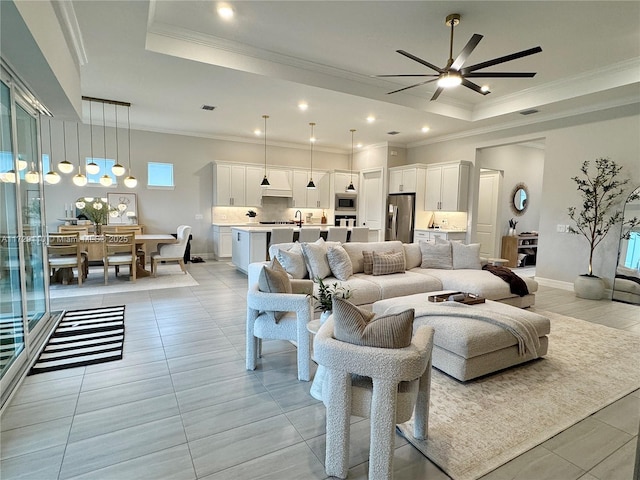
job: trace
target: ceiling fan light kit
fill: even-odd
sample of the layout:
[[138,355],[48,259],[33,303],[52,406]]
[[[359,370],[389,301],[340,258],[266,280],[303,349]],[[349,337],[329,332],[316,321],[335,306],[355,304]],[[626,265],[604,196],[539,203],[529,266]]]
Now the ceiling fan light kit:
[[406,74],[374,75],[379,78],[398,77],[432,77],[424,81],[389,92],[389,95],[437,81],[437,87],[430,101],[436,100],[445,88],[451,88],[461,84],[470,89],[483,95],[489,94],[490,90],[486,85],[481,86],[474,83],[468,78],[531,78],[535,76],[536,72],[480,72],[476,71],[489,67],[528,56],[542,51],[540,46],[532,48],[469,66],[463,66],[484,35],[474,34],[454,60],[453,55],[454,27],[460,23],[460,14],[455,13],[447,16],[444,23],[450,27],[449,59],[445,68],[440,68],[423,59],[403,50],[395,50],[400,54],[437,72],[433,74]]

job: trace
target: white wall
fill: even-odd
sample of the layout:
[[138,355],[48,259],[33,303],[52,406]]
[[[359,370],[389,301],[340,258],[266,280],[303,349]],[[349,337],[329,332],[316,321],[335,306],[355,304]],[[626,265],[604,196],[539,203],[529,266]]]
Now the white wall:
[[[264,164],[264,145],[259,143],[245,143],[133,130],[132,135],[132,170],[139,183],[134,190],[122,186],[106,188],[101,186],[77,187],[71,181],[71,175],[65,176],[59,185],[45,185],[45,199],[47,227],[51,230],[56,230],[64,213],[64,204],[74,202],[79,196],[105,197],[108,192],[131,192],[137,194],[139,223],[144,224],[147,232],[154,233],[174,232],[179,224],[191,224],[193,238],[191,251],[195,254],[212,255],[212,218],[213,176],[212,161]],[[175,190],[151,190],[146,188],[147,178],[146,168],[148,161],[174,163]],[[267,160],[269,165],[308,167],[309,153],[305,146],[300,149],[275,146],[268,146]],[[345,169],[348,165],[348,156],[314,150],[314,169]],[[55,135],[63,129],[55,119],[52,123],[53,157],[54,163],[58,162],[63,151],[61,134]],[[77,166],[77,148],[74,135],[69,134],[70,123],[67,123],[67,149],[70,162]],[[81,128],[81,157],[90,156],[90,145],[83,132],[89,132],[88,125]],[[94,155],[101,156],[103,151],[101,130],[94,127]],[[107,154],[112,158],[115,151],[115,143],[111,144],[114,132],[107,128]],[[126,166],[127,160],[126,150],[120,146],[120,162]],[[48,153],[48,131],[45,132],[44,153]],[[126,139],[126,134],[119,136],[123,146]],[[195,215],[203,215],[202,220],[196,220]]]
[[[586,272],[588,259],[588,246],[585,239],[574,235],[556,233],[557,224],[568,224],[567,206],[579,205],[579,198],[571,177],[577,175],[583,160],[593,160],[600,156],[608,156],[624,167],[623,174],[631,178],[633,185],[640,185],[640,109],[638,103],[588,114],[492,133],[410,148],[407,157],[407,163],[433,163],[446,161],[469,160],[476,162],[476,149],[545,138],[545,156],[539,228],[540,236],[536,276],[563,282],[572,282],[577,275]],[[596,274],[608,279],[613,277],[618,247],[618,240],[614,231],[597,249],[594,267]],[[471,190],[477,183],[477,176],[471,181]]]

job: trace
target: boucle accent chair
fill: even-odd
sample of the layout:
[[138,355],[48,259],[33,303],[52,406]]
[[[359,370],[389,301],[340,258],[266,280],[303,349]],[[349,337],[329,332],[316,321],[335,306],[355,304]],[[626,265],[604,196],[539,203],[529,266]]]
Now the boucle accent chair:
[[[260,291],[257,283],[249,287],[247,295],[246,348],[246,370],[256,370],[257,360],[261,355],[261,347],[262,339],[277,339],[293,341],[297,343],[297,355],[298,379],[304,381],[310,381],[310,370],[311,352],[310,335],[307,329],[307,323],[313,319],[313,306],[312,302],[313,284],[312,280],[291,280],[292,293],[266,293]],[[277,322],[268,312],[286,312]]]
[[188,242],[189,237],[191,233],[192,227],[185,225],[181,225],[177,227],[177,243],[167,244],[157,244],[158,251],[151,254],[151,272],[154,277],[157,275],[157,265],[159,261],[177,261],[179,264],[182,271],[186,274],[187,272],[184,262],[184,256]]
[[[343,478],[347,478],[349,458],[350,414],[371,418],[371,427],[369,461],[369,480],[392,479],[395,425],[409,420],[414,412],[414,437],[424,439],[427,435],[431,373],[431,358],[434,330],[431,326],[421,326],[415,333],[409,346],[404,348],[380,348],[356,345],[336,340],[334,336],[334,321],[332,315],[320,328],[314,339],[314,355],[317,362],[328,369],[323,386],[323,401],[327,409],[326,422],[326,449],[325,468],[327,475]],[[360,376],[352,380],[352,374]]]

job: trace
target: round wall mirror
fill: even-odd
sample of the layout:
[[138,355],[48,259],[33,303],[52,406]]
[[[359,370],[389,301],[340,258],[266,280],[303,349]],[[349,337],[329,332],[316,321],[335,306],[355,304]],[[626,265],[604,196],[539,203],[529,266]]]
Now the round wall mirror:
[[511,207],[516,216],[522,215],[526,210],[528,206],[529,200],[529,194],[526,185],[523,183],[518,183],[514,188],[512,194],[512,202]]

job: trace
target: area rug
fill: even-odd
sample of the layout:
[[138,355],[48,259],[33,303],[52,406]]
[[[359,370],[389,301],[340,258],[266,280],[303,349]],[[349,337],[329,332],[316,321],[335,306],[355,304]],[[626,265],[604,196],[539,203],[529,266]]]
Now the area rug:
[[477,479],[550,438],[640,387],[640,336],[635,334],[548,312],[537,312],[551,318],[551,330],[548,354],[544,358],[463,384],[433,368],[428,438],[424,441],[414,439],[412,421],[398,427],[405,438],[455,480]]
[[134,292],[162,289],[198,286],[198,282],[188,273],[184,274],[176,264],[169,264],[165,265],[158,265],[157,277],[147,277],[137,278],[135,282],[129,281],[127,268],[122,269],[125,273],[115,277],[112,269],[110,273],[108,285],[104,285],[103,267],[90,267],[89,275],[80,288],[77,284],[64,285],[60,284],[50,284],[49,294],[51,299],[92,295],[102,295],[115,293]]
[[28,375],[82,366],[122,359],[124,336],[124,318],[125,306],[116,306],[82,310],[66,311],[37,361],[30,371]]

